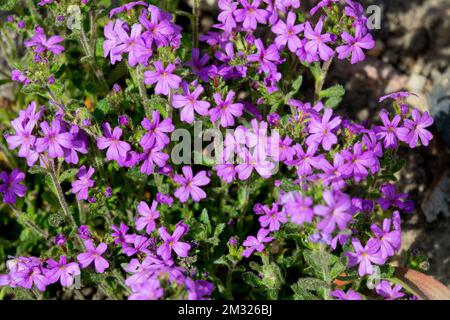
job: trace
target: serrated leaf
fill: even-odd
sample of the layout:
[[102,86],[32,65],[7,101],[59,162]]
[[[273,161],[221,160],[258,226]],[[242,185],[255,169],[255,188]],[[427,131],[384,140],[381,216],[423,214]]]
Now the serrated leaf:
[[325,103],[326,107],[331,108],[336,108],[342,101],[342,97],[331,97],[327,99],[326,98]]
[[299,90],[303,82],[303,77],[301,74],[292,84],[292,88],[294,93],[297,93]]
[[218,238],[223,231],[225,227],[225,223],[221,223],[217,225],[214,232],[214,237],[217,238]]
[[206,230],[208,237],[211,233],[211,225],[207,209],[205,208],[204,208],[201,213],[201,214],[199,218],[200,222],[204,224],[203,225]]
[[262,281],[255,273],[251,272],[246,272],[242,274],[242,277],[244,281],[245,282],[252,287],[257,287],[261,286],[262,282]]

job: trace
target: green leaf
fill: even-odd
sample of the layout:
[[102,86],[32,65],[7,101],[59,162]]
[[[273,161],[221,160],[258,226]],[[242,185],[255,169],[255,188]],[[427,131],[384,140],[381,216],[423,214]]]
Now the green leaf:
[[291,286],[291,287],[294,292],[294,300],[317,300],[320,298],[314,293],[329,285],[326,282],[320,279],[314,278],[300,278],[297,282]]
[[73,180],[76,175],[78,171],[78,169],[72,168],[73,169],[69,169],[61,173],[58,178],[59,183],[61,183],[65,181],[69,181]]
[[2,3],[0,5],[0,10],[3,11],[9,11],[13,9],[16,5],[18,1],[19,0],[2,0]]
[[201,213],[200,217],[199,218],[200,222],[202,223],[204,228],[205,228],[208,236],[211,234],[211,225],[207,209],[205,208],[204,208]]
[[327,89],[323,90],[319,93],[319,97],[322,98],[341,97],[345,94],[345,88],[341,85],[338,84]]
[[301,74],[292,84],[292,88],[294,93],[297,93],[299,90],[303,82],[303,77]]
[[327,99],[326,98],[325,105],[329,108],[334,108],[338,106],[342,101],[342,97],[331,97]]
[[246,272],[242,274],[242,277],[244,281],[245,282],[252,287],[258,287],[262,285],[262,281],[255,273],[251,272]]

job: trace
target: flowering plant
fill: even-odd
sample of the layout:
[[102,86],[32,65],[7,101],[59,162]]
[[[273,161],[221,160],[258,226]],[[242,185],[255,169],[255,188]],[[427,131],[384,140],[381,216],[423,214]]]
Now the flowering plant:
[[[52,297],[56,288],[64,298],[78,298],[80,287],[90,287],[112,299],[410,299],[413,293],[401,285],[390,262],[400,248],[402,216],[414,212],[414,204],[395,188],[395,175],[405,162],[397,155],[399,148],[427,147],[432,137],[429,128],[434,122],[428,113],[408,107],[407,92],[393,93],[379,99],[386,106],[377,119],[359,123],[343,116],[339,107],[345,92],[343,85],[326,86],[326,75],[332,63],[354,64],[365,60],[365,52],[376,47],[363,8],[357,1],[321,0],[308,9],[298,0],[218,0],[220,11],[212,31],[199,34],[200,1],[194,0],[192,13],[178,10],[177,1],[135,1],[113,7],[110,0],[28,0],[27,16],[11,16],[1,25],[2,49],[9,65],[12,80],[18,84],[16,109],[2,110],[3,136],[1,143],[4,170],[1,174],[2,219],[12,214],[23,227],[18,245],[0,250],[0,256],[7,261],[0,279],[1,293],[21,297]],[[17,49],[12,45],[11,35],[24,43]],[[1,9],[13,9],[17,1],[10,1]]]

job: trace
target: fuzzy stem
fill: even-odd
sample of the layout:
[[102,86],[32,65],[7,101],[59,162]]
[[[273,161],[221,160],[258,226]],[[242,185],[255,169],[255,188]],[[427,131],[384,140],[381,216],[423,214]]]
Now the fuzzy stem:
[[57,179],[55,169],[53,163],[54,162],[50,162],[48,170],[48,173],[55,188],[57,192],[57,196],[60,203],[62,209],[66,217],[69,221],[72,227],[73,231],[77,231],[78,227],[73,216],[71,214],[68,205],[66,201],[61,187]]
[[332,63],[333,59],[333,57],[332,56],[329,60],[324,63],[321,69],[321,73],[319,79],[317,79],[315,86],[315,103],[318,103],[320,99],[320,97],[319,95],[322,90],[328,71]]
[[199,30],[200,10],[200,0],[193,0],[193,4],[192,13],[193,17],[192,21],[193,41],[194,48],[198,48],[199,44]]
[[10,206],[10,207],[12,211],[18,220],[19,222],[23,222],[24,225],[32,230],[37,234],[46,240],[48,240],[48,233],[37,225],[25,214],[19,211],[11,205]]

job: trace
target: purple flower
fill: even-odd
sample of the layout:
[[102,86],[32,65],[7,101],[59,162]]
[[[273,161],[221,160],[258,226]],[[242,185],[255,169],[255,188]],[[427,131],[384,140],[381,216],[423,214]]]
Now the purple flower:
[[271,237],[267,237],[271,230],[267,229],[261,228],[258,232],[256,237],[252,236],[248,236],[244,242],[243,241],[243,246],[248,247],[243,251],[242,255],[247,258],[255,251],[260,252],[264,251],[265,247],[264,243],[269,243],[275,238]]
[[[128,256],[132,256],[138,253],[147,254],[151,253],[150,252],[147,248],[151,245],[151,241],[147,237],[134,234],[130,234],[132,235],[125,235],[125,245],[124,243],[122,247],[123,253],[124,253]],[[131,244],[132,246],[128,245]]]
[[139,216],[135,221],[137,231],[138,230],[143,230],[144,228],[149,235],[155,228],[155,221],[160,215],[158,210],[156,210],[158,205],[157,201],[153,200],[152,204],[150,208],[146,202],[142,201],[138,204],[137,208]]
[[275,42],[278,48],[282,48],[287,45],[290,51],[294,53],[301,47],[302,47],[302,43],[298,35],[300,33],[304,30],[304,25],[302,24],[295,25],[296,19],[296,14],[293,12],[288,12],[286,23],[280,20],[273,26],[272,25],[271,31],[276,34]]
[[114,244],[117,245],[124,245],[125,243],[125,236],[126,236],[129,229],[129,227],[125,224],[121,222],[119,227],[118,227],[115,225],[111,225],[111,229],[115,232],[111,233],[111,235],[114,239]]
[[356,292],[352,290],[347,290],[349,291],[345,292],[342,290],[335,290],[330,293],[330,295],[333,297],[338,300],[362,300],[362,297]]
[[15,131],[15,135],[9,135],[6,139],[9,149],[12,150],[19,147],[18,157],[28,157],[30,151],[33,147],[36,140],[36,138],[32,133],[36,123],[35,121],[29,121],[24,125],[22,120],[19,118],[12,121],[11,124]]
[[12,81],[20,82],[21,83],[25,85],[31,84],[29,83],[31,82],[29,79],[26,75],[26,72],[22,73],[22,72],[16,69],[13,69],[11,73],[11,77]]
[[214,288],[213,284],[205,280],[195,280],[195,281],[190,278],[187,278],[185,283],[188,294],[188,300],[206,300],[210,299],[210,296]]
[[399,284],[395,284],[393,288],[389,281],[385,280],[383,280],[377,285],[376,290],[376,292],[387,300],[395,300],[397,299],[405,296],[405,294],[401,292],[402,288]]
[[358,25],[355,30],[355,36],[351,35],[345,31],[341,34],[342,39],[344,40],[345,44],[335,49],[338,54],[338,58],[343,60],[347,58],[351,53],[351,64],[355,64],[358,62],[365,60],[365,55],[363,49],[369,50],[375,48],[375,42],[372,37],[369,33],[365,34],[362,32],[362,28]]
[[337,143],[337,137],[332,131],[339,126],[342,121],[339,116],[335,117],[331,120],[332,115],[333,113],[332,109],[326,108],[323,117],[320,121],[312,117],[309,126],[309,132],[311,135],[307,138],[306,142],[309,146],[313,144],[322,144],[323,148],[327,151],[329,151],[333,145]]
[[243,22],[243,26],[244,30],[256,30],[258,22],[264,25],[267,21],[268,16],[268,12],[264,9],[259,8],[261,0],[253,0],[251,4],[246,0],[239,0],[239,2],[243,8],[238,9],[233,12],[237,22]]
[[106,122],[102,126],[103,136],[97,138],[97,147],[101,150],[108,149],[106,155],[108,160],[114,160],[119,161],[125,159],[129,150],[131,149],[130,145],[126,142],[120,140],[122,133],[122,129],[119,127],[115,127],[111,133],[111,128],[110,124]]
[[77,255],[77,259],[80,264],[81,268],[86,268],[94,262],[95,268],[98,273],[104,273],[105,269],[109,267],[108,261],[101,256],[107,249],[107,245],[103,242],[99,244],[96,248],[91,240],[85,240],[84,245],[87,251],[83,253]]
[[387,112],[388,111],[382,110],[380,114],[380,117],[383,123],[383,126],[374,126],[374,130],[378,139],[380,140],[384,139],[384,148],[397,148],[397,140],[399,136],[400,129],[398,126],[401,120],[401,115],[396,115],[391,121]]
[[264,215],[260,216],[259,221],[262,227],[264,228],[269,227],[270,232],[271,231],[276,231],[280,229],[280,225],[286,223],[287,221],[285,212],[279,210],[277,203],[273,204],[271,209],[267,206],[263,206],[263,211]]
[[158,192],[156,196],[156,201],[157,201],[161,204],[166,204],[170,207],[172,207],[174,199],[169,195],[171,194],[165,194]]
[[382,102],[388,99],[392,99],[398,102],[399,102],[402,100],[407,98],[412,95],[416,95],[409,92],[405,92],[403,91],[401,92],[397,92],[389,94],[384,96],[379,99],[379,102]]
[[379,245],[382,258],[387,258],[395,255],[395,251],[399,250],[401,245],[401,235],[400,231],[395,229],[391,231],[391,224],[392,220],[387,218],[383,220],[382,230],[377,224],[372,224],[370,229],[374,234]]
[[267,115],[267,121],[270,125],[275,127],[279,126],[281,119],[280,115],[276,113],[269,113],[271,114]]
[[128,116],[126,115],[119,115],[118,120],[118,122],[120,126],[124,126],[125,127],[129,125],[130,120]]
[[81,225],[78,229],[77,231],[79,238],[86,240],[89,240],[91,238],[88,226],[84,225]]
[[65,245],[67,241],[64,235],[62,234],[57,234],[59,235],[55,236],[53,243],[58,246],[63,246]]
[[4,183],[0,185],[0,191],[3,195],[3,202],[7,204],[15,204],[16,200],[16,196],[21,198],[24,197],[27,189],[21,182],[25,179],[25,174],[18,169],[14,169],[9,175],[4,171],[0,173],[0,180]]
[[209,110],[209,114],[212,122],[214,122],[220,119],[220,126],[225,127],[233,126],[235,122],[234,117],[238,117],[242,116],[243,110],[243,103],[233,103],[235,95],[234,91],[230,90],[227,95],[224,101],[220,93],[216,93],[213,95],[216,105],[215,107]]
[[349,259],[349,266],[352,267],[359,264],[359,268],[358,271],[360,276],[362,277],[365,275],[371,275],[373,272],[373,268],[372,263],[379,265],[383,265],[385,263],[385,259],[380,255],[378,243],[374,239],[370,239],[367,243],[365,247],[362,247],[361,243],[358,239],[354,238],[352,242],[355,252],[348,252],[345,254]]
[[394,206],[401,209],[403,208],[403,203],[401,200],[406,198],[408,195],[404,193],[400,194],[398,194],[397,195],[395,186],[392,184],[386,184],[380,187],[380,189],[383,196],[378,199],[378,204],[380,205],[381,209],[386,210],[390,208],[392,206]]
[[240,157],[244,160],[243,163],[238,164],[235,169],[237,173],[240,180],[247,180],[251,175],[254,169],[256,170],[260,176],[266,179],[272,176],[272,171],[275,167],[274,163],[270,162],[271,161],[266,160],[265,155],[261,155],[261,152],[258,152],[258,149],[254,149],[253,154],[249,152],[251,151],[245,150],[240,153]]
[[236,174],[235,166],[232,164],[225,163],[221,164],[217,164],[215,167],[216,173],[217,171],[217,176],[227,183],[230,183],[235,180]]
[[164,242],[161,246],[159,246],[157,250],[157,254],[161,256],[165,260],[171,259],[171,252],[172,250],[180,257],[184,258],[188,256],[188,253],[191,247],[189,243],[179,241],[179,239],[185,235],[189,230],[189,226],[181,222],[177,224],[172,235],[168,233],[165,227],[158,228],[158,233]]
[[46,151],[47,151],[50,158],[64,157],[65,153],[63,148],[69,149],[73,147],[72,140],[72,135],[67,132],[63,132],[61,127],[61,123],[58,119],[54,119],[50,127],[46,120],[39,125],[44,135],[44,138],[38,138],[36,142],[36,151],[40,153]]
[[372,168],[374,161],[374,156],[372,152],[368,151],[362,151],[363,147],[362,143],[357,142],[353,147],[353,152],[344,149],[341,153],[346,162],[344,169],[344,173],[348,176],[353,176],[354,180],[358,182],[366,178],[368,174],[367,168]]
[[140,141],[140,145],[145,149],[149,149],[153,147],[155,143],[162,148],[170,142],[170,138],[166,135],[176,129],[172,123],[172,119],[168,118],[161,121],[161,116],[159,111],[152,111],[152,122],[149,118],[144,118],[141,123],[142,127],[147,130],[147,133],[142,137]]
[[172,104],[174,108],[181,109],[180,117],[181,121],[184,121],[190,124],[194,123],[194,111],[199,114],[203,116],[208,115],[208,109],[210,106],[209,102],[205,101],[199,100],[199,96],[203,93],[204,89],[201,85],[197,85],[192,94],[189,88],[189,84],[183,81],[182,85],[183,91],[183,95],[177,94],[174,95]]
[[49,281],[44,273],[45,271],[40,260],[40,259],[32,257],[32,258],[24,260],[20,265],[20,270],[18,267],[17,273],[13,276],[13,280],[17,285],[27,289],[31,289],[34,284],[39,291],[45,291],[46,287],[49,283]]
[[413,120],[407,119],[404,120],[404,128],[398,128],[398,135],[401,140],[408,144],[411,148],[415,148],[418,144],[420,138],[420,142],[425,146],[428,146],[430,141],[432,140],[433,136],[426,128],[432,125],[434,121],[427,111],[421,115],[419,110],[413,109],[411,113]]
[[247,60],[250,62],[254,62],[258,63],[258,72],[271,73],[276,72],[277,68],[276,64],[280,62],[280,55],[277,47],[273,44],[266,48],[264,48],[264,45],[260,38],[255,40],[255,45],[257,49],[257,53],[253,54],[247,56]]
[[329,33],[322,34],[323,24],[323,20],[321,18],[313,30],[311,25],[309,21],[305,23],[305,27],[304,34],[305,38],[309,40],[305,45],[305,50],[314,53],[318,53],[320,57],[323,61],[327,61],[334,55],[334,51],[330,47],[325,44],[333,41]]
[[209,81],[209,67],[206,66],[209,60],[209,58],[208,54],[204,54],[201,58],[200,55],[200,50],[197,48],[193,48],[192,51],[192,60],[191,60],[185,64],[190,67],[191,67],[192,73],[198,76],[202,81],[207,82]]
[[52,259],[47,260],[47,265],[51,268],[45,272],[46,277],[50,283],[55,283],[59,280],[63,287],[69,287],[73,284],[74,276],[80,275],[79,265],[75,262],[67,263],[67,257],[61,255],[59,262]]
[[34,51],[37,53],[42,53],[47,50],[51,52],[56,55],[61,54],[64,50],[64,46],[58,44],[65,40],[59,36],[53,36],[48,39],[45,34],[43,29],[40,27],[36,27],[35,33],[31,39],[25,41],[24,43],[26,47],[35,47]]
[[323,192],[323,198],[326,204],[327,205],[316,205],[314,208],[314,213],[319,216],[324,218],[319,222],[318,227],[320,230],[327,234],[332,234],[335,230],[337,225],[340,230],[346,230],[348,223],[352,220],[351,206],[352,208],[351,201],[348,195],[341,193],[334,193],[331,191],[327,190]]
[[72,182],[72,193],[76,194],[77,199],[80,200],[87,200],[88,196],[89,188],[93,188],[95,181],[90,179],[93,174],[94,174],[95,170],[91,165],[87,171],[84,165],[79,169],[77,176],[79,180]]
[[144,74],[144,83],[147,85],[151,85],[156,83],[155,94],[162,94],[168,96],[171,89],[178,89],[182,80],[181,78],[173,73],[176,67],[172,64],[168,64],[168,65],[165,69],[163,65],[160,61],[155,61],[153,64],[155,68],[155,71],[146,71]]
[[125,23],[118,18],[115,22],[111,21],[105,26],[104,31],[105,40],[103,44],[104,58],[106,58],[109,54],[110,60],[113,65],[118,61],[122,61],[122,53],[120,45],[122,45],[118,32],[123,29],[122,26]]
[[111,10],[109,14],[109,17],[112,18],[113,16],[125,11],[130,11],[136,6],[142,6],[147,7],[148,5],[146,2],[142,1],[132,1],[134,2],[130,2],[118,7]]
[[313,202],[310,197],[303,197],[301,193],[297,192],[291,192],[283,197],[284,208],[287,214],[289,215],[291,222],[296,224],[301,225],[305,223],[311,223],[313,220],[314,213],[312,208]]
[[219,21],[223,23],[224,29],[226,32],[231,33],[232,30],[237,26],[235,21],[234,14],[238,6],[239,5],[235,2],[231,0],[219,0],[218,3],[219,9],[220,7],[220,12],[217,18],[218,20]]
[[321,155],[315,156],[318,148],[317,144],[313,144],[309,145],[306,152],[305,152],[300,144],[293,145],[293,148],[296,153],[294,159],[286,162],[286,164],[290,166],[294,166],[297,168],[297,172],[299,176],[309,175],[313,173],[313,168],[320,168],[320,162],[324,157]]
[[206,174],[206,171],[202,171],[198,172],[194,177],[191,166],[183,166],[182,171],[183,175],[176,174],[173,180],[181,186],[176,190],[174,195],[183,203],[187,201],[191,197],[194,202],[198,202],[202,199],[206,198],[206,193],[199,187],[207,185],[210,181]]

